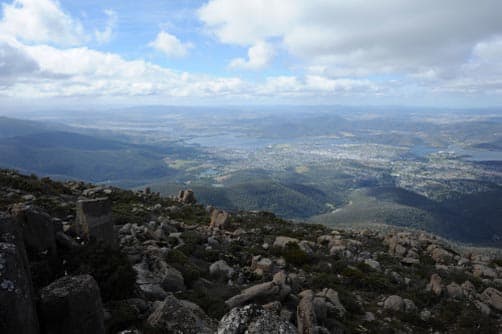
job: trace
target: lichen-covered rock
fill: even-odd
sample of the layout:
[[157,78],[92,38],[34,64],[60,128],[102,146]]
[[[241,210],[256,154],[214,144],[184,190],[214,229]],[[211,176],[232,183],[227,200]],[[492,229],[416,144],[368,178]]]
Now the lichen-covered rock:
[[214,333],[216,326],[213,320],[208,317],[198,306],[190,302],[178,300],[172,294],[168,294],[164,301],[160,302],[146,321],[148,328],[160,333],[173,333],[196,334],[207,334]]
[[371,259],[366,259],[365,258],[364,263],[369,266],[373,269],[379,271],[381,271],[381,266],[379,262],[375,260]]
[[277,236],[273,244],[273,247],[281,248],[285,248],[288,243],[293,243],[298,244],[299,242],[299,240],[298,239],[284,236]]
[[480,301],[474,301],[474,304],[477,309],[483,314],[487,316],[488,316],[491,314],[491,310],[489,306],[484,303]]
[[499,311],[502,311],[502,292],[492,287],[489,287],[485,289],[481,295],[482,300],[487,304],[493,308]]
[[209,268],[210,275],[221,275],[225,277],[230,278],[234,272],[234,269],[227,264],[225,260],[220,260],[211,264]]
[[[43,286],[49,283],[56,277],[56,273],[60,270],[60,265],[61,261],[58,259],[58,255],[56,241],[56,226],[49,215],[42,210],[36,207],[22,203],[17,203],[11,208],[11,212],[16,225],[19,230],[29,262],[32,281],[35,287]],[[18,240],[15,244],[19,244]]]
[[196,203],[196,199],[194,193],[191,189],[186,189],[188,190],[180,190],[180,191],[177,198],[178,201],[184,204],[194,204]]
[[250,304],[243,307],[238,307],[234,308],[221,319],[218,326],[217,333],[220,334],[295,334],[298,332],[292,323],[282,320],[280,317],[258,305],[254,304]]
[[441,277],[437,274],[435,273],[431,275],[430,282],[427,286],[426,289],[427,291],[431,291],[436,295],[438,296],[442,294],[444,289],[444,285],[443,285]]
[[427,250],[431,257],[436,263],[443,264],[448,264],[452,262],[454,258],[454,254],[447,250],[436,244],[432,244],[427,247]]
[[407,253],[408,249],[412,244],[411,233],[401,232],[396,234],[392,233],[386,236],[384,240],[384,244],[388,245],[389,249],[389,254],[400,257],[403,257]]
[[464,294],[462,289],[461,286],[454,282],[452,282],[446,286],[446,290],[448,295],[450,298],[459,299],[464,297]]
[[211,220],[210,221],[210,227],[212,228],[216,228],[223,229],[227,227],[229,220],[229,214],[225,211],[216,209],[212,209],[210,215]]
[[313,333],[317,320],[314,303],[314,294],[312,290],[304,290],[300,295],[301,299],[298,305],[297,310],[297,319],[298,333],[303,334]]
[[303,240],[298,243],[299,248],[305,253],[310,255],[314,253],[313,248],[314,250],[315,244],[315,243],[304,240]]
[[104,320],[104,314],[98,285],[92,276],[88,275],[82,275],[78,276],[66,276],[59,279],[42,289],[40,293],[39,311],[42,329],[44,333],[53,334],[70,334],[105,333]]
[[393,311],[399,311],[401,312],[405,310],[405,304],[403,298],[397,295],[391,295],[385,299],[384,304],[383,303],[384,309],[385,309]]
[[406,299],[403,299],[404,305],[404,310],[405,312],[410,313],[415,312],[417,310],[417,306],[415,304],[412,300],[408,299],[404,298]]
[[255,273],[259,275],[263,275],[265,273],[271,272],[274,266],[273,261],[269,258],[264,257],[260,255],[259,255],[252,257],[252,261],[250,269],[254,271]]
[[461,286],[463,294],[464,295],[471,298],[475,296],[477,293],[476,288],[473,283],[472,283],[469,281],[465,281]]
[[339,299],[338,292],[332,289],[327,289],[327,288],[315,294],[315,298],[319,299],[320,298],[324,299],[327,309],[329,316],[334,315],[340,318],[344,316],[346,312],[345,308]]
[[304,290],[299,294],[300,300],[297,307],[297,321],[298,333],[310,334],[311,333],[336,333],[340,329],[339,324],[335,319],[344,317],[346,311],[345,309],[339,300],[337,291],[330,289],[324,289],[316,294],[311,290]]
[[[39,328],[37,316],[35,308],[30,276],[27,267],[27,260],[25,254],[20,250],[18,246],[12,243],[8,243],[0,242],[0,333],[8,333],[35,334],[39,332]],[[0,224],[8,224],[3,220]]]
[[24,242],[29,257],[37,258],[41,257],[48,258],[53,258],[57,256],[55,235],[56,233],[51,217],[46,213],[34,207],[22,204],[18,204],[13,207],[11,211],[14,218],[21,229]]
[[473,267],[473,276],[478,277],[485,278],[494,279],[498,277],[497,273],[494,269],[482,264],[474,264]]
[[184,278],[179,271],[165,262],[162,257],[157,255],[152,252],[148,252],[142,262],[134,265],[133,268],[136,272],[136,281],[140,290],[142,291],[145,297],[150,300],[163,300],[166,296],[166,292],[171,292],[184,291],[186,288],[184,282]]

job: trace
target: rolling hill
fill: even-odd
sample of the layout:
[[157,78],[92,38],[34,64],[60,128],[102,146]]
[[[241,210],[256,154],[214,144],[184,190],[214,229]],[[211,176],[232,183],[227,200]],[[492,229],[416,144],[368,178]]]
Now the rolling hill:
[[26,172],[66,179],[81,179],[93,182],[109,182],[126,186],[143,184],[154,179],[169,176],[173,178],[177,171],[168,167],[163,161],[170,151],[176,151],[165,145],[138,145],[119,141],[108,138],[67,131],[54,130],[54,126],[39,122],[19,120],[2,117],[0,121],[0,167],[17,169]]
[[461,196],[457,198],[439,202],[433,201],[415,193],[400,188],[384,187],[354,190],[349,197],[349,203],[329,213],[318,215],[311,218],[310,222],[323,224],[329,226],[370,226],[374,224],[384,224],[426,230],[451,239],[493,246],[501,246],[502,226],[502,189]]

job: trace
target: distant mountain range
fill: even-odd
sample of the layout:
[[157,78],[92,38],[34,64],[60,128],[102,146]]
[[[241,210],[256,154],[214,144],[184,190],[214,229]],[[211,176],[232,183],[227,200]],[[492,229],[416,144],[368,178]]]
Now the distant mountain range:
[[130,185],[144,183],[155,178],[173,176],[176,172],[165,164],[162,159],[168,155],[169,147],[142,145],[123,142],[104,137],[98,137],[75,132],[69,127],[63,131],[57,129],[53,126],[40,122],[26,121],[0,117],[0,166],[4,168],[14,168],[22,171],[61,178],[82,179],[95,182],[110,182],[116,184]]

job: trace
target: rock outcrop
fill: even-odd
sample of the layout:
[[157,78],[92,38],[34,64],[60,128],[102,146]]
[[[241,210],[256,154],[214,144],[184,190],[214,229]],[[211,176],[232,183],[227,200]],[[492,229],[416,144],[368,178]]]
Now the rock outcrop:
[[53,259],[57,257],[57,250],[55,237],[56,233],[55,227],[49,215],[41,210],[32,206],[26,205],[20,203],[14,206],[11,211],[13,217],[21,229],[23,239],[29,258],[42,258]]
[[186,189],[188,190],[181,190],[178,195],[177,199],[180,203],[187,204],[194,204],[196,203],[196,199],[194,193],[191,189]]
[[444,285],[443,285],[441,277],[437,274],[435,273],[431,275],[429,284],[428,284],[426,288],[428,291],[432,291],[435,295],[439,295],[438,296],[442,294],[444,290]]
[[481,295],[483,301],[487,304],[495,309],[495,310],[502,311],[502,292],[492,287],[490,287],[485,289]]
[[[264,212],[228,212],[196,204],[193,192],[184,190],[179,197],[163,197],[151,191],[130,191],[72,181],[61,183],[0,170],[0,314],[0,332],[36,334],[69,333],[311,333],[370,333],[374,332],[427,333],[494,333],[502,331],[502,259],[484,249],[464,248],[433,235],[409,230],[378,228],[333,230],[322,225],[293,223]],[[118,231],[118,242],[114,245],[114,230]]]
[[144,256],[143,261],[133,266],[133,267],[137,274],[137,283],[140,289],[144,294],[147,299],[156,300],[162,299],[166,296],[166,292],[173,292],[184,291],[185,289],[184,279],[181,273],[175,268],[169,265],[162,259],[161,255],[150,252]]
[[107,198],[98,198],[94,199],[78,200],[76,204],[77,211],[77,215],[74,227],[77,234],[85,240],[94,239],[112,247],[116,247],[117,243],[117,240],[112,219],[111,201]]
[[42,321],[41,322],[42,331],[46,333],[55,334],[82,334],[93,333],[98,334],[105,333],[104,319],[104,315],[99,288],[95,280],[89,275],[82,275],[78,276],[66,276],[59,279],[41,290],[40,295],[39,309]]
[[234,308],[221,319],[218,326],[217,333],[220,334],[270,334],[274,333],[281,334],[296,334],[297,332],[295,327],[289,322],[285,321],[278,316],[258,305],[254,304],[250,304],[243,307],[238,307]]
[[226,277],[226,278],[230,278],[234,272],[233,268],[228,265],[225,260],[220,260],[211,264],[209,268],[209,271],[211,275],[216,276],[220,275]]
[[[34,303],[35,298],[33,294],[27,259],[20,247],[13,243],[0,242],[0,333],[9,333],[34,334],[39,333],[39,327],[38,320]],[[3,220],[0,225],[7,224]]]
[[391,295],[385,299],[384,304],[383,303],[384,308],[393,311],[401,311],[401,312],[405,310],[405,304],[403,298],[397,295]]
[[256,285],[243,290],[240,294],[228,299],[225,303],[231,308],[237,307],[247,303],[255,302],[263,304],[272,301],[280,301],[287,297],[291,290],[290,286],[286,284],[286,273],[282,271],[275,274],[272,281]]
[[298,239],[284,236],[277,236],[273,244],[273,247],[281,248],[285,248],[287,244],[291,243],[296,244],[300,243]]
[[210,226],[212,228],[223,228],[227,227],[229,219],[229,215],[226,211],[220,210],[213,208],[210,213],[210,219],[211,217]]
[[176,299],[172,294],[168,294],[162,302],[158,303],[154,311],[147,319],[147,327],[157,332],[166,333],[206,334],[213,334],[216,327],[215,321],[211,319],[196,305],[190,302]]

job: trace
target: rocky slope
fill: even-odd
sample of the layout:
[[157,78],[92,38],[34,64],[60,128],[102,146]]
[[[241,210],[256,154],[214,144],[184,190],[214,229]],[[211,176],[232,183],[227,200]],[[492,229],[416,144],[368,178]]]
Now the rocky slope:
[[98,187],[80,182],[57,182],[0,170],[0,333],[319,333],[500,333],[502,329],[502,261],[476,252],[466,252],[432,235],[411,231],[333,230],[317,225],[286,222],[268,213],[246,212],[230,213],[197,205],[192,191],[184,191],[176,198],[163,198],[149,191],[132,192],[110,187]]

